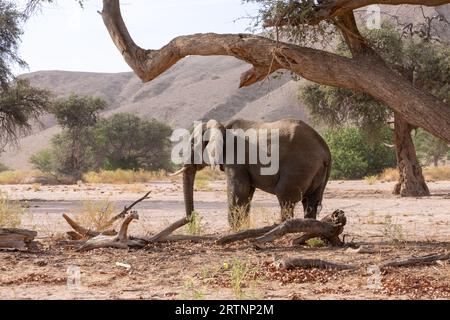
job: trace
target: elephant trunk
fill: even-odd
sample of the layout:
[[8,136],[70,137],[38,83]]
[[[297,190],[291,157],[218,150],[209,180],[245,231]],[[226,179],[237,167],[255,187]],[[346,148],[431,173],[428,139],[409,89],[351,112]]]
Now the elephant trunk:
[[196,173],[196,169],[193,167],[188,167],[183,173],[183,188],[186,216],[189,218],[194,211],[194,202],[193,198],[194,190],[194,184]]

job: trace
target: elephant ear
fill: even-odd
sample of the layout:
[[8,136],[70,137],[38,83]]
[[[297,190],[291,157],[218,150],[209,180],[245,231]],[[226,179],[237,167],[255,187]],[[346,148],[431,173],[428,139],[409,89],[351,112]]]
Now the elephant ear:
[[212,169],[218,168],[223,164],[224,152],[224,143],[225,129],[222,124],[215,120],[210,120],[206,126],[205,138],[208,142],[205,152],[205,162],[210,165]]

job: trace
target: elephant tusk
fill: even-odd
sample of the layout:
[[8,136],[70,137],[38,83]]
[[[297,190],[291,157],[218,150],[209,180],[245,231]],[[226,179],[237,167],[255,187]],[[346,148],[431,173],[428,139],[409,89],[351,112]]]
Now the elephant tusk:
[[170,174],[169,173],[169,177],[172,177],[177,176],[185,172],[187,169],[188,168],[184,167],[183,168],[174,173]]

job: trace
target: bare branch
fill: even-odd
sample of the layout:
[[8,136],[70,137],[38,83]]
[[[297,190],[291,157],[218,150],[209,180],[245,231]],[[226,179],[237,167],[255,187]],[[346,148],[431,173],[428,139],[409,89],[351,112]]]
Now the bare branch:
[[109,220],[109,221],[103,228],[105,229],[109,227],[115,223],[117,221],[124,218],[129,211],[135,206],[141,202],[147,199],[148,199],[148,197],[151,193],[151,191],[150,191],[147,193],[142,197],[131,204],[132,205],[126,206],[124,207],[123,211],[118,214]]

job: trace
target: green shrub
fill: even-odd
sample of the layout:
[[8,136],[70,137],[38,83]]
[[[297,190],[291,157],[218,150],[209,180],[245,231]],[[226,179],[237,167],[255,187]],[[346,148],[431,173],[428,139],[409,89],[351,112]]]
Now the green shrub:
[[[344,127],[346,128],[335,130],[330,130],[325,133],[325,138],[331,150],[333,162],[331,177],[333,179],[360,179],[364,177],[376,175],[383,171],[385,168],[394,167],[396,163],[394,150],[385,146],[381,141],[374,141],[365,133],[362,130],[355,127]],[[383,135],[388,135],[387,131]]]

